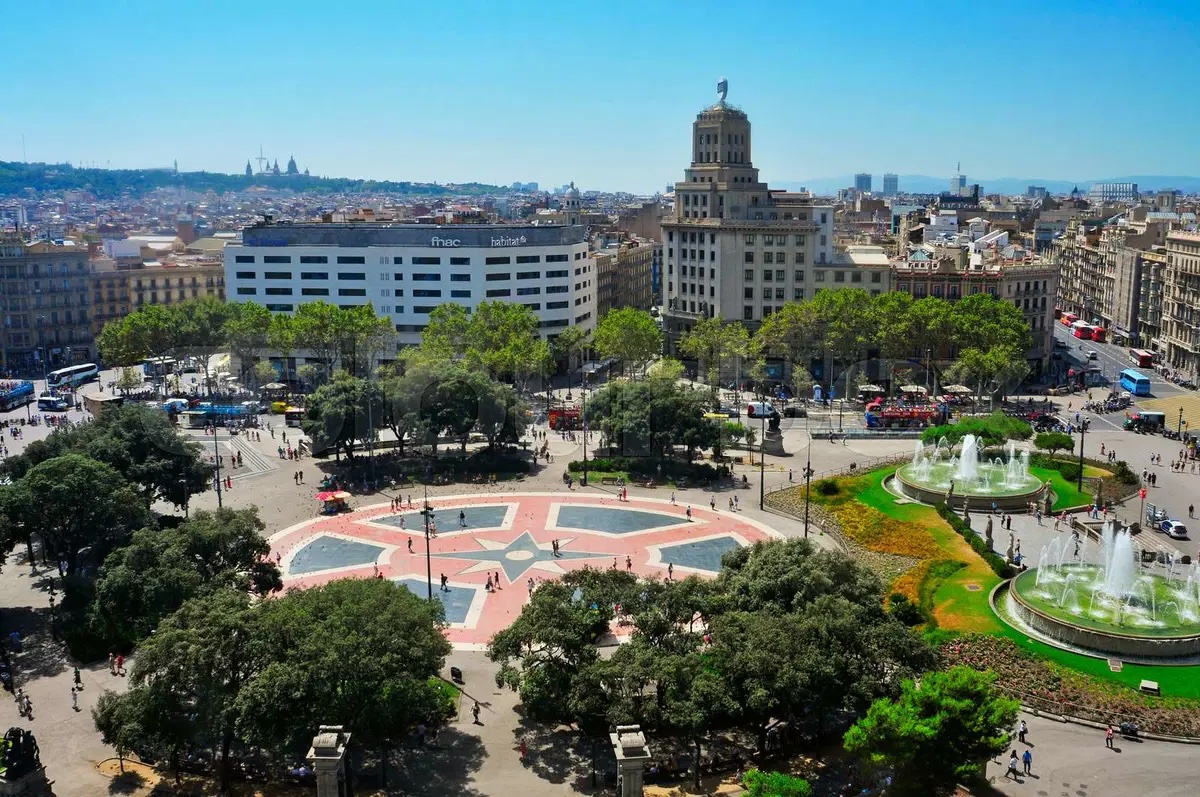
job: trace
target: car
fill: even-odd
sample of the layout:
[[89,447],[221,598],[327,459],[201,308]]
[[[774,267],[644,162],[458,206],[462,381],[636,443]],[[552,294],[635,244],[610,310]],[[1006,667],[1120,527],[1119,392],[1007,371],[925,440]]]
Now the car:
[[1054,349],[1065,349],[1069,346],[1066,342],[1055,338],[1053,345]]
[[1187,539],[1188,535],[1187,528],[1181,521],[1170,519],[1161,522],[1158,529],[1173,539]]
[[1093,350],[1087,350],[1087,360],[1097,360],[1099,355],[1097,351]]

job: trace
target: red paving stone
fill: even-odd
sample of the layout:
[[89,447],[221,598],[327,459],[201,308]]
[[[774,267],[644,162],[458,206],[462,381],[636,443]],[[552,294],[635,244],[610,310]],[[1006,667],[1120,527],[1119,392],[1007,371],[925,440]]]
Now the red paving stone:
[[[547,581],[566,571],[587,566],[600,567],[624,567],[629,556],[632,571],[642,576],[666,578],[667,568],[655,546],[731,536],[744,546],[779,536],[776,532],[737,513],[692,506],[693,522],[687,520],[685,506],[658,499],[633,498],[625,503],[614,498],[552,493],[446,496],[429,500],[442,522],[437,535],[430,540],[433,587],[438,592],[440,573],[448,575],[451,590],[475,590],[465,622],[451,624],[445,633],[459,649],[481,649],[495,632],[511,624],[529,597],[528,578]],[[423,588],[426,578],[425,543],[423,527],[400,529],[373,521],[418,510],[419,506],[394,511],[386,503],[331,517],[319,517],[271,536],[272,552],[280,558],[286,588],[314,586],[340,577],[374,577],[376,569],[382,578],[418,580]],[[675,522],[668,526],[623,533],[554,528],[548,523],[559,505],[588,506],[638,510],[664,515]],[[291,558],[321,534],[383,547],[375,562],[302,574],[290,573]],[[511,504],[505,518],[506,528],[464,530],[457,527],[458,509],[464,509],[470,524],[472,506]],[[586,558],[541,559],[549,556],[553,539],[560,539],[560,550],[566,555],[597,554]],[[479,552],[515,544],[515,550],[497,552],[495,561],[481,562]],[[696,573],[705,577],[715,573],[675,566],[677,578]],[[484,591],[489,574],[500,574],[500,590]],[[476,560],[448,556],[455,553],[476,553]],[[528,533],[541,551],[533,551],[524,534]],[[454,518],[454,527],[446,529],[446,519]],[[411,538],[415,553],[408,553],[407,543]],[[516,574],[513,582],[506,569]]]

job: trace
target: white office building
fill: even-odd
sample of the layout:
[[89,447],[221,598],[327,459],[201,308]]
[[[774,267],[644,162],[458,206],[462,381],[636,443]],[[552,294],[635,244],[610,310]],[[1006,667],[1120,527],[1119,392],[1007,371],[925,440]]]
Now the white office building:
[[372,304],[376,312],[393,320],[399,346],[418,345],[431,311],[442,303],[455,302],[471,309],[484,301],[507,301],[528,305],[538,317],[543,335],[550,338],[567,326],[594,326],[595,284],[584,227],[575,224],[549,226],[513,225],[431,225],[381,222],[323,223],[266,222],[244,229],[241,242],[227,245],[224,253],[228,301],[259,302],[274,312],[292,312],[302,303],[323,300],[344,307]]

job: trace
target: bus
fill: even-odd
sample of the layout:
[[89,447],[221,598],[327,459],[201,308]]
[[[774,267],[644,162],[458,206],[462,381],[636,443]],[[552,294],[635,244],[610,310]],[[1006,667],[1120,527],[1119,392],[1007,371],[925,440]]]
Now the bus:
[[1136,396],[1149,396],[1151,392],[1150,378],[1138,371],[1133,369],[1124,369],[1120,375],[1120,384],[1123,389]]
[[1074,313],[1066,312],[1061,315],[1060,319],[1063,325],[1070,327],[1080,318]]
[[1091,340],[1092,334],[1092,329],[1090,325],[1080,321],[1077,321],[1071,325],[1073,337],[1087,340]]
[[145,379],[157,379],[174,373],[176,365],[176,361],[174,358],[162,356],[164,357],[148,358],[142,361],[142,367]]
[[1094,342],[1103,343],[1106,341],[1107,330],[1102,327],[1094,325],[1090,327],[1091,334],[1091,338]]
[[1130,361],[1136,366],[1144,368],[1150,368],[1153,364],[1153,354],[1149,351],[1138,349],[1130,349],[1129,354]]
[[94,363],[87,363],[60,369],[50,372],[47,376],[47,387],[52,388],[66,387],[73,388],[79,385],[98,378],[99,374],[98,366]]
[[305,409],[296,407],[288,407],[284,414],[286,427],[301,427],[302,423],[307,417],[307,412]]

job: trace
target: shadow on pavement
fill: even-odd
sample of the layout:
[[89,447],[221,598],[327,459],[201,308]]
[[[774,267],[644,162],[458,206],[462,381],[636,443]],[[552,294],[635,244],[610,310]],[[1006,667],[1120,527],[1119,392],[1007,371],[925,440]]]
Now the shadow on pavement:
[[142,788],[146,782],[144,777],[138,772],[130,770],[117,776],[110,781],[108,789],[109,794],[118,795],[126,795],[131,794]]
[[16,629],[22,636],[21,650],[12,654],[16,683],[20,685],[30,679],[57,675],[66,669],[63,644],[52,638],[49,629],[50,608],[40,609],[19,606],[6,609],[0,616],[0,634],[6,637]]
[[[526,740],[527,748],[524,766],[541,779],[554,784],[567,784],[578,792],[592,789],[592,740],[581,733],[566,727],[550,728],[521,717],[518,728],[514,730],[514,752],[518,755],[521,738]],[[613,768],[611,751],[606,741],[597,743],[596,750],[597,783],[605,783],[605,773]]]
[[483,793],[471,783],[487,755],[480,738],[465,733],[450,725],[439,732],[437,744],[418,747],[414,743],[392,753],[389,758],[391,764],[387,791],[393,792],[398,786],[401,794],[419,794],[425,797],[480,797]]

